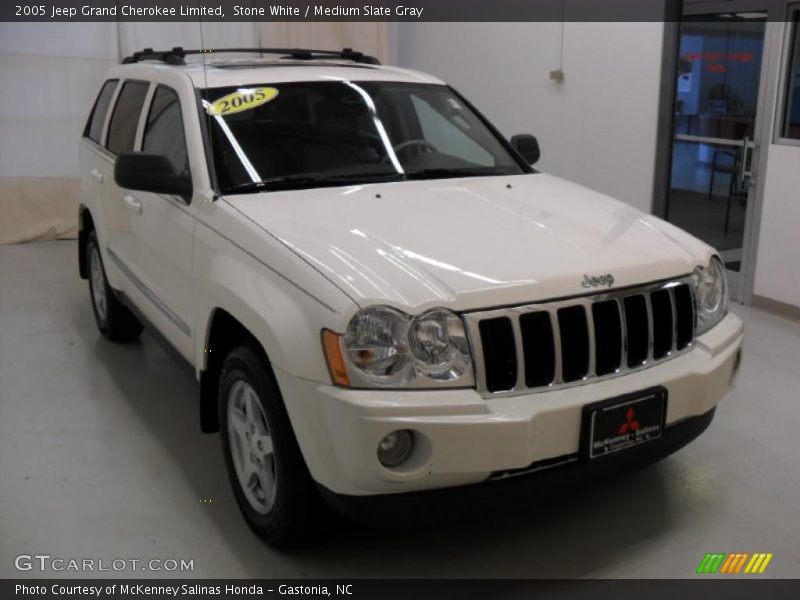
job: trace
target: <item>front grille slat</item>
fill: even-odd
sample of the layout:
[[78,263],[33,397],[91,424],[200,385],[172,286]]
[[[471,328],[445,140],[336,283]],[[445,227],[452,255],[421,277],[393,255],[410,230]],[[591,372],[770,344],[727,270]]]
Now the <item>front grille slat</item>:
[[507,395],[573,386],[596,378],[607,378],[649,366],[689,350],[693,345],[696,324],[693,291],[688,276],[677,280],[588,296],[476,313],[467,313],[465,317],[473,344],[479,344],[476,360],[478,390],[485,393]]
[[591,377],[596,375],[596,365],[597,343],[595,334],[594,317],[590,306],[586,306],[586,310],[588,342],[589,361],[587,374],[584,377]]
[[515,355],[517,358],[516,375],[515,388],[521,389],[525,387],[525,382],[524,353],[522,336],[520,328],[520,323],[518,318],[512,318],[511,320],[513,333],[515,344]]
[[583,305],[577,305],[559,309],[558,314],[559,330],[561,339],[562,377],[564,382],[572,382],[583,378],[588,374],[590,358],[590,342],[586,311]]
[[622,349],[622,326],[618,304],[616,300],[607,300],[594,303],[592,307],[594,330],[594,335],[596,343],[595,368],[595,375],[602,376],[614,372],[618,369],[621,363]]
[[[554,383],[561,386],[564,382],[563,375],[562,354],[561,335],[554,335],[555,367],[555,372]],[[549,311],[551,327],[554,332],[558,330],[558,323],[556,313],[555,311]]]
[[674,288],[668,289],[671,312],[672,326],[672,342],[671,351],[676,350],[677,342],[677,311],[674,294]]
[[618,310],[621,329],[621,339],[622,337],[621,349],[620,368],[627,366],[628,352],[627,341],[628,337],[623,302],[617,298],[616,302]]
[[645,363],[653,361],[653,347],[654,333],[653,316],[651,299],[649,294],[643,294],[646,310],[648,334],[648,349],[647,356]]
[[691,344],[693,338],[694,324],[694,302],[692,296],[691,290],[687,284],[683,284],[675,287],[674,292],[674,296],[676,316],[676,349],[681,350],[687,347]]
[[525,386],[530,387],[536,387],[550,385],[555,381],[556,373],[556,352],[555,339],[550,314],[546,311],[537,311],[522,315],[519,320],[525,361]]
[[670,293],[668,289],[662,289],[650,293],[650,300],[652,319],[652,331],[653,335],[652,342],[652,359],[659,360],[669,355],[672,349],[674,327],[673,322],[672,305],[670,297]]
[[482,346],[484,373],[487,390],[493,392],[513,389],[517,381],[517,361],[514,334],[510,317],[499,317],[481,321],[479,326]]
[[648,310],[644,295],[634,295],[623,300],[627,333],[627,365],[630,369],[646,364],[650,342]]

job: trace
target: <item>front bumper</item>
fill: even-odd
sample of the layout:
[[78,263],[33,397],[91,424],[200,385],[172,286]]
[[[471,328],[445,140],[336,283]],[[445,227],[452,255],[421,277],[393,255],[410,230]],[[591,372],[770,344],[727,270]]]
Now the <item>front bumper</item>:
[[[738,364],[742,337],[742,321],[730,313],[721,323],[697,339],[694,349],[669,361],[621,377],[570,388],[510,397],[484,398],[472,389],[410,391],[386,390],[356,390],[334,387],[276,372],[299,443],[312,475],[318,484],[337,495],[357,496],[408,492],[478,483],[502,473],[517,471],[575,456],[579,451],[582,407],[587,404],[660,385],[668,391],[666,422],[667,429],[691,417],[709,414],[729,389]],[[414,430],[417,444],[411,458],[398,469],[388,470],[377,461],[376,449],[382,437],[398,428]]]
[[608,484],[617,477],[652,463],[678,450],[699,436],[712,422],[715,408],[704,414],[687,418],[667,428],[661,438],[639,447],[634,451],[621,452],[593,461],[573,461],[555,468],[543,467],[521,475],[472,485],[395,494],[363,495],[357,496],[337,494],[321,486],[319,491],[328,504],[352,518],[370,525],[386,525],[400,526],[440,521],[470,515],[532,510],[573,492],[585,490],[598,483]]

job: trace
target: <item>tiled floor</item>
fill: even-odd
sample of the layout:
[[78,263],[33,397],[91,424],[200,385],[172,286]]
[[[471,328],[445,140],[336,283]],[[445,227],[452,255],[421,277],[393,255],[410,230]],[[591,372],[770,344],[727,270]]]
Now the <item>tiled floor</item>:
[[[271,550],[250,533],[237,511],[224,470],[218,436],[199,433],[196,407],[197,387],[192,377],[146,335],[139,344],[119,346],[104,341],[95,330],[85,283],[77,278],[76,242],[50,242],[0,247],[0,577],[36,575],[14,571],[14,556],[41,553],[67,558],[193,559],[195,577],[691,577],[705,552],[771,552],[775,554],[765,576],[800,577],[800,323],[744,307],[733,308],[746,323],[745,355],[736,388],[724,400],[710,429],[691,445],[656,466],[579,494],[564,495],[540,505],[445,524],[399,530],[369,528],[333,518],[325,538],[308,549],[284,555]],[[159,576],[126,570],[122,576]],[[47,575],[82,575],[68,572]]]

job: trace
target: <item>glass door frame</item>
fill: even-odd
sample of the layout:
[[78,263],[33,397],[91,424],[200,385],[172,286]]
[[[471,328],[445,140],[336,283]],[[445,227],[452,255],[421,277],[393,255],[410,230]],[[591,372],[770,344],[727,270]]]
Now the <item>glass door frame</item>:
[[[688,0],[666,0],[666,7],[661,72],[661,83],[652,211],[657,217],[666,218],[671,178],[674,132],[674,109],[677,92],[677,72],[680,43],[681,18],[739,12],[767,12],[762,61],[759,79],[758,97],[753,138],[749,146],[751,154],[750,169],[753,175],[748,190],[740,272],[731,279],[731,299],[748,305],[752,301],[759,227],[764,190],[763,182],[766,169],[766,151],[770,141],[771,124],[774,117],[775,100],[773,76],[776,45],[778,53],[782,37],[782,23],[793,0],[730,0],[726,1]],[[741,146],[741,141],[726,141],[726,145]]]

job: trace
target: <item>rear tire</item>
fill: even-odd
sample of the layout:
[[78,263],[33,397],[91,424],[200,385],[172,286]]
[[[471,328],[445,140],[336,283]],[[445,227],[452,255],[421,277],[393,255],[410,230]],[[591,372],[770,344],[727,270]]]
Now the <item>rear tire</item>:
[[240,346],[230,352],[221,369],[218,391],[219,419],[224,458],[237,503],[249,527],[272,547],[282,548],[296,546],[307,539],[315,528],[317,516],[320,512],[320,498],[302,456],[273,373],[258,354],[246,346]]
[[139,337],[143,329],[141,324],[128,308],[121,303],[108,283],[97,238],[96,232],[92,231],[88,236],[86,251],[86,271],[88,275],[90,295],[95,318],[98,328],[103,336],[112,341],[119,342],[131,341]]

